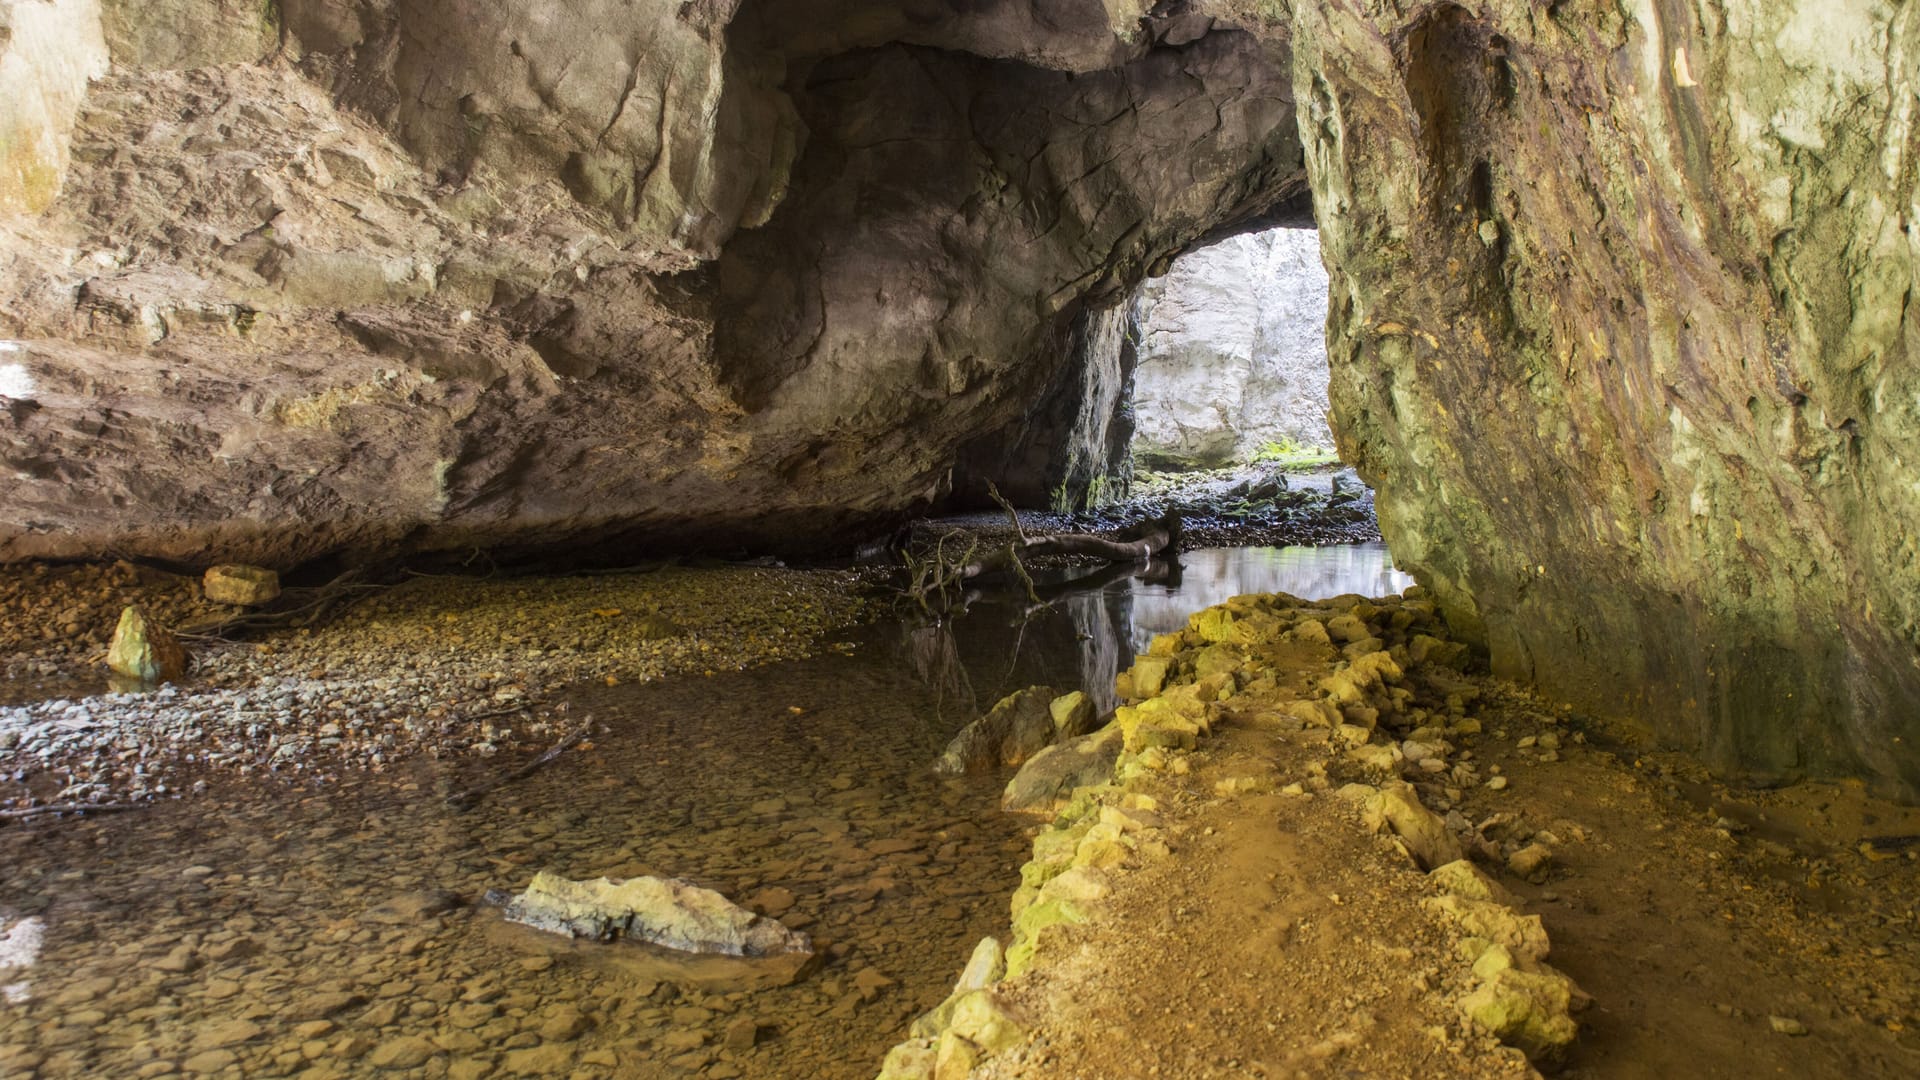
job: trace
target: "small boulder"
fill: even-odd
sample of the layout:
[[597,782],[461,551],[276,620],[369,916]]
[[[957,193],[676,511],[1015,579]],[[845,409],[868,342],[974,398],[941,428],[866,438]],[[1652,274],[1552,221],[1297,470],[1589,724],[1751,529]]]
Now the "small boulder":
[[1055,741],[1056,726],[1050,706],[1057,694],[1052,687],[1035,686],[1010,694],[996,703],[990,711],[956,734],[934,766],[934,772],[944,775],[956,775],[1008,765],[1020,765]]
[[1115,724],[1096,732],[1042,750],[1026,763],[1008,784],[1002,798],[1002,810],[1051,813],[1079,787],[1099,785],[1109,782],[1122,745],[1122,730]]
[[1533,1062],[1556,1059],[1573,1042],[1579,1027],[1570,1014],[1574,989],[1570,979],[1553,969],[1530,971],[1509,967],[1497,971],[1479,988],[1460,1000],[1459,1007],[1466,1017],[1507,1044],[1519,1049]]
[[215,603],[254,607],[264,605],[277,598],[281,591],[278,575],[275,571],[259,567],[239,564],[224,564],[209,568],[203,576],[203,589],[206,599]]
[[947,1027],[951,1021],[954,1010],[961,998],[975,991],[984,990],[1004,976],[1007,967],[1004,952],[997,938],[987,937],[978,943],[953,990],[942,1004],[916,1018],[908,1031],[911,1038],[937,1038]]
[[1404,783],[1393,783],[1383,787],[1366,807],[1365,820],[1376,832],[1388,827],[1400,838],[1415,861],[1424,869],[1436,868],[1463,858],[1464,853],[1458,841],[1446,828],[1444,820],[1423,805],[1412,786]]
[[1137,657],[1127,674],[1129,692],[1121,696],[1133,699],[1146,699],[1159,694],[1163,688],[1173,663],[1172,657],[1148,655]]
[[1544,844],[1536,842],[1527,845],[1514,852],[1507,860],[1508,869],[1517,876],[1537,884],[1545,881],[1551,872],[1553,860],[1553,851]]
[[1074,691],[1053,699],[1048,706],[1054,725],[1056,742],[1081,736],[1093,731],[1098,726],[1098,718],[1093,703],[1084,692]]
[[157,623],[150,620],[138,606],[128,606],[123,610],[109,649],[107,663],[114,673],[148,684],[178,680],[185,675],[187,660],[185,651],[174,636]]

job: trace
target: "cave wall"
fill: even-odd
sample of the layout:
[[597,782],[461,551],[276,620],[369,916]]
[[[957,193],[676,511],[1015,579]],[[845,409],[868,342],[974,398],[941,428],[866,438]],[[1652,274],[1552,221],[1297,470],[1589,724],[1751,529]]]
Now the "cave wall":
[[[1915,4],[1741,0],[1295,0],[580,0],[532,5],[493,0],[0,0],[0,332],[17,396],[0,402],[0,559],[118,555],[291,564],[325,555],[488,547],[726,548],[833,540],[946,499],[962,453],[1027,444],[1037,416],[1078,417],[1075,334],[1178,253],[1268,219],[1311,185],[1329,271],[1333,424],[1342,449],[1376,487],[1384,531],[1497,668],[1592,708],[1643,716],[1667,738],[1754,773],[1858,772],[1920,790],[1920,620],[1916,251]],[[1050,485],[1003,453],[974,478]]]
[[1920,498],[1920,314],[1913,302],[1920,252],[1914,132],[1920,8],[1868,0],[1783,4],[1751,0],[1522,3],[1405,4],[1403,15],[1348,2],[1292,5],[1296,96],[1332,284],[1333,423],[1344,454],[1375,488],[1382,526],[1399,560],[1435,589],[1451,616],[1489,645],[1494,667],[1590,708],[1636,716],[1728,769],[1763,774],[1863,772],[1911,793],[1920,777]]
[[[1018,429],[1036,396],[1067,384],[1073,323],[1209,230],[1256,218],[1305,190],[1284,40],[1127,0],[864,3],[582,0],[536,5],[486,0],[172,0],[160,5],[62,0],[78,51],[106,49],[111,68],[30,71],[43,84],[88,92],[32,122],[72,144],[71,159],[43,154],[31,201],[0,218],[0,329],[38,390],[0,415],[0,455],[13,479],[0,520],[0,559],[118,554],[202,563],[231,557],[284,566],[327,555],[490,547],[802,549],[884,525],[946,496],[960,448]],[[8,47],[3,65],[60,57]],[[42,0],[0,0],[14,23]]]

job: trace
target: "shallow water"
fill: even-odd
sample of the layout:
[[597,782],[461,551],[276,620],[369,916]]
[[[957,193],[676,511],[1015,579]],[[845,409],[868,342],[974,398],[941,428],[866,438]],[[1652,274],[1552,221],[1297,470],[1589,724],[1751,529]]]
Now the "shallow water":
[[[1177,587],[1105,572],[1097,587],[1073,592],[1059,573],[1041,581],[1052,603],[983,593],[961,618],[862,628],[816,659],[640,686],[578,688],[569,705],[602,726],[589,743],[462,811],[444,797],[521,762],[421,762],[326,789],[237,786],[127,814],[0,828],[0,944],[29,917],[0,975],[0,1076],[359,1075],[418,1060],[418,1075],[868,1076],[914,1014],[940,1001],[977,938],[1004,932],[1028,824],[994,809],[1005,774],[943,781],[926,768],[953,733],[1001,695],[1037,682],[1110,693],[1113,674],[1139,641],[1232,594],[1277,589],[1314,596],[1399,588],[1382,549],[1253,549],[1189,553]],[[541,868],[577,877],[663,873],[785,909],[784,921],[813,935],[823,963],[792,985],[768,988],[674,976],[660,956],[638,946],[574,947],[506,923],[477,900],[488,888],[519,889]],[[750,1047],[743,1019],[761,1026]]]

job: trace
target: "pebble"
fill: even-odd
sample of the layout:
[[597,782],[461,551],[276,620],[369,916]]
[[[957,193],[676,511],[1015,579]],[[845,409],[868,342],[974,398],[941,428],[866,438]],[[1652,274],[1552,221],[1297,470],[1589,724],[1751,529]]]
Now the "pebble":
[[[276,636],[256,646],[198,650],[192,682],[143,693],[104,693],[0,706],[0,775],[21,782],[46,773],[60,776],[63,801],[132,802],[206,790],[189,772],[304,774],[321,779],[340,767],[383,770],[416,753],[491,755],[507,744],[547,746],[571,724],[541,707],[548,692],[612,674],[629,683],[681,672],[736,668],[807,654],[820,632],[857,621],[862,602],[849,573],[726,567],[596,577],[507,580],[421,578],[364,601],[325,627]],[[77,616],[103,639],[124,602],[137,600],[164,623],[178,626],[221,611],[198,600],[196,580],[128,567],[78,567],[70,574],[0,571],[0,680],[37,679],[49,664],[66,687],[106,687],[103,670],[89,665],[94,646],[29,654],[16,637],[24,624],[36,636],[46,620],[37,603],[71,577],[88,598]],[[599,619],[591,612],[617,608],[639,617]]]
[[423,1065],[438,1052],[436,1047],[426,1039],[416,1036],[403,1036],[383,1042],[367,1056],[368,1064],[381,1069],[412,1069]]
[[1501,775],[1496,775],[1488,779],[1484,785],[1487,789],[1497,791],[1505,789],[1508,785],[1508,777]]
[[1804,1036],[1810,1033],[1802,1022],[1795,1018],[1778,1015],[1769,1015],[1769,1024],[1772,1031],[1789,1036]]

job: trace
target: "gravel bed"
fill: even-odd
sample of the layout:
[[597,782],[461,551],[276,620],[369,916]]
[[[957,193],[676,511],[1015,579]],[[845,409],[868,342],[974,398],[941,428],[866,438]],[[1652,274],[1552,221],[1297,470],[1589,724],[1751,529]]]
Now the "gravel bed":
[[[510,747],[547,745],[577,722],[549,700],[561,688],[587,680],[625,682],[734,669],[808,654],[824,633],[860,619],[859,579],[851,573],[749,567],[685,568],[592,577],[504,579],[421,578],[376,594],[321,628],[274,634],[255,644],[196,647],[189,681],[145,693],[105,693],[105,668],[94,663],[122,603],[138,600],[174,624],[224,609],[196,602],[193,580],[124,565],[9,569],[0,578],[0,632],[13,651],[5,656],[8,700],[19,700],[51,685],[70,688],[63,696],[0,707],[0,808],[17,809],[49,803],[118,803],[171,795],[205,785],[210,771],[241,777],[264,773],[326,781],[345,769],[381,770],[408,756],[489,755]],[[59,608],[61,634],[78,625],[71,641],[34,635],[50,606]]]

